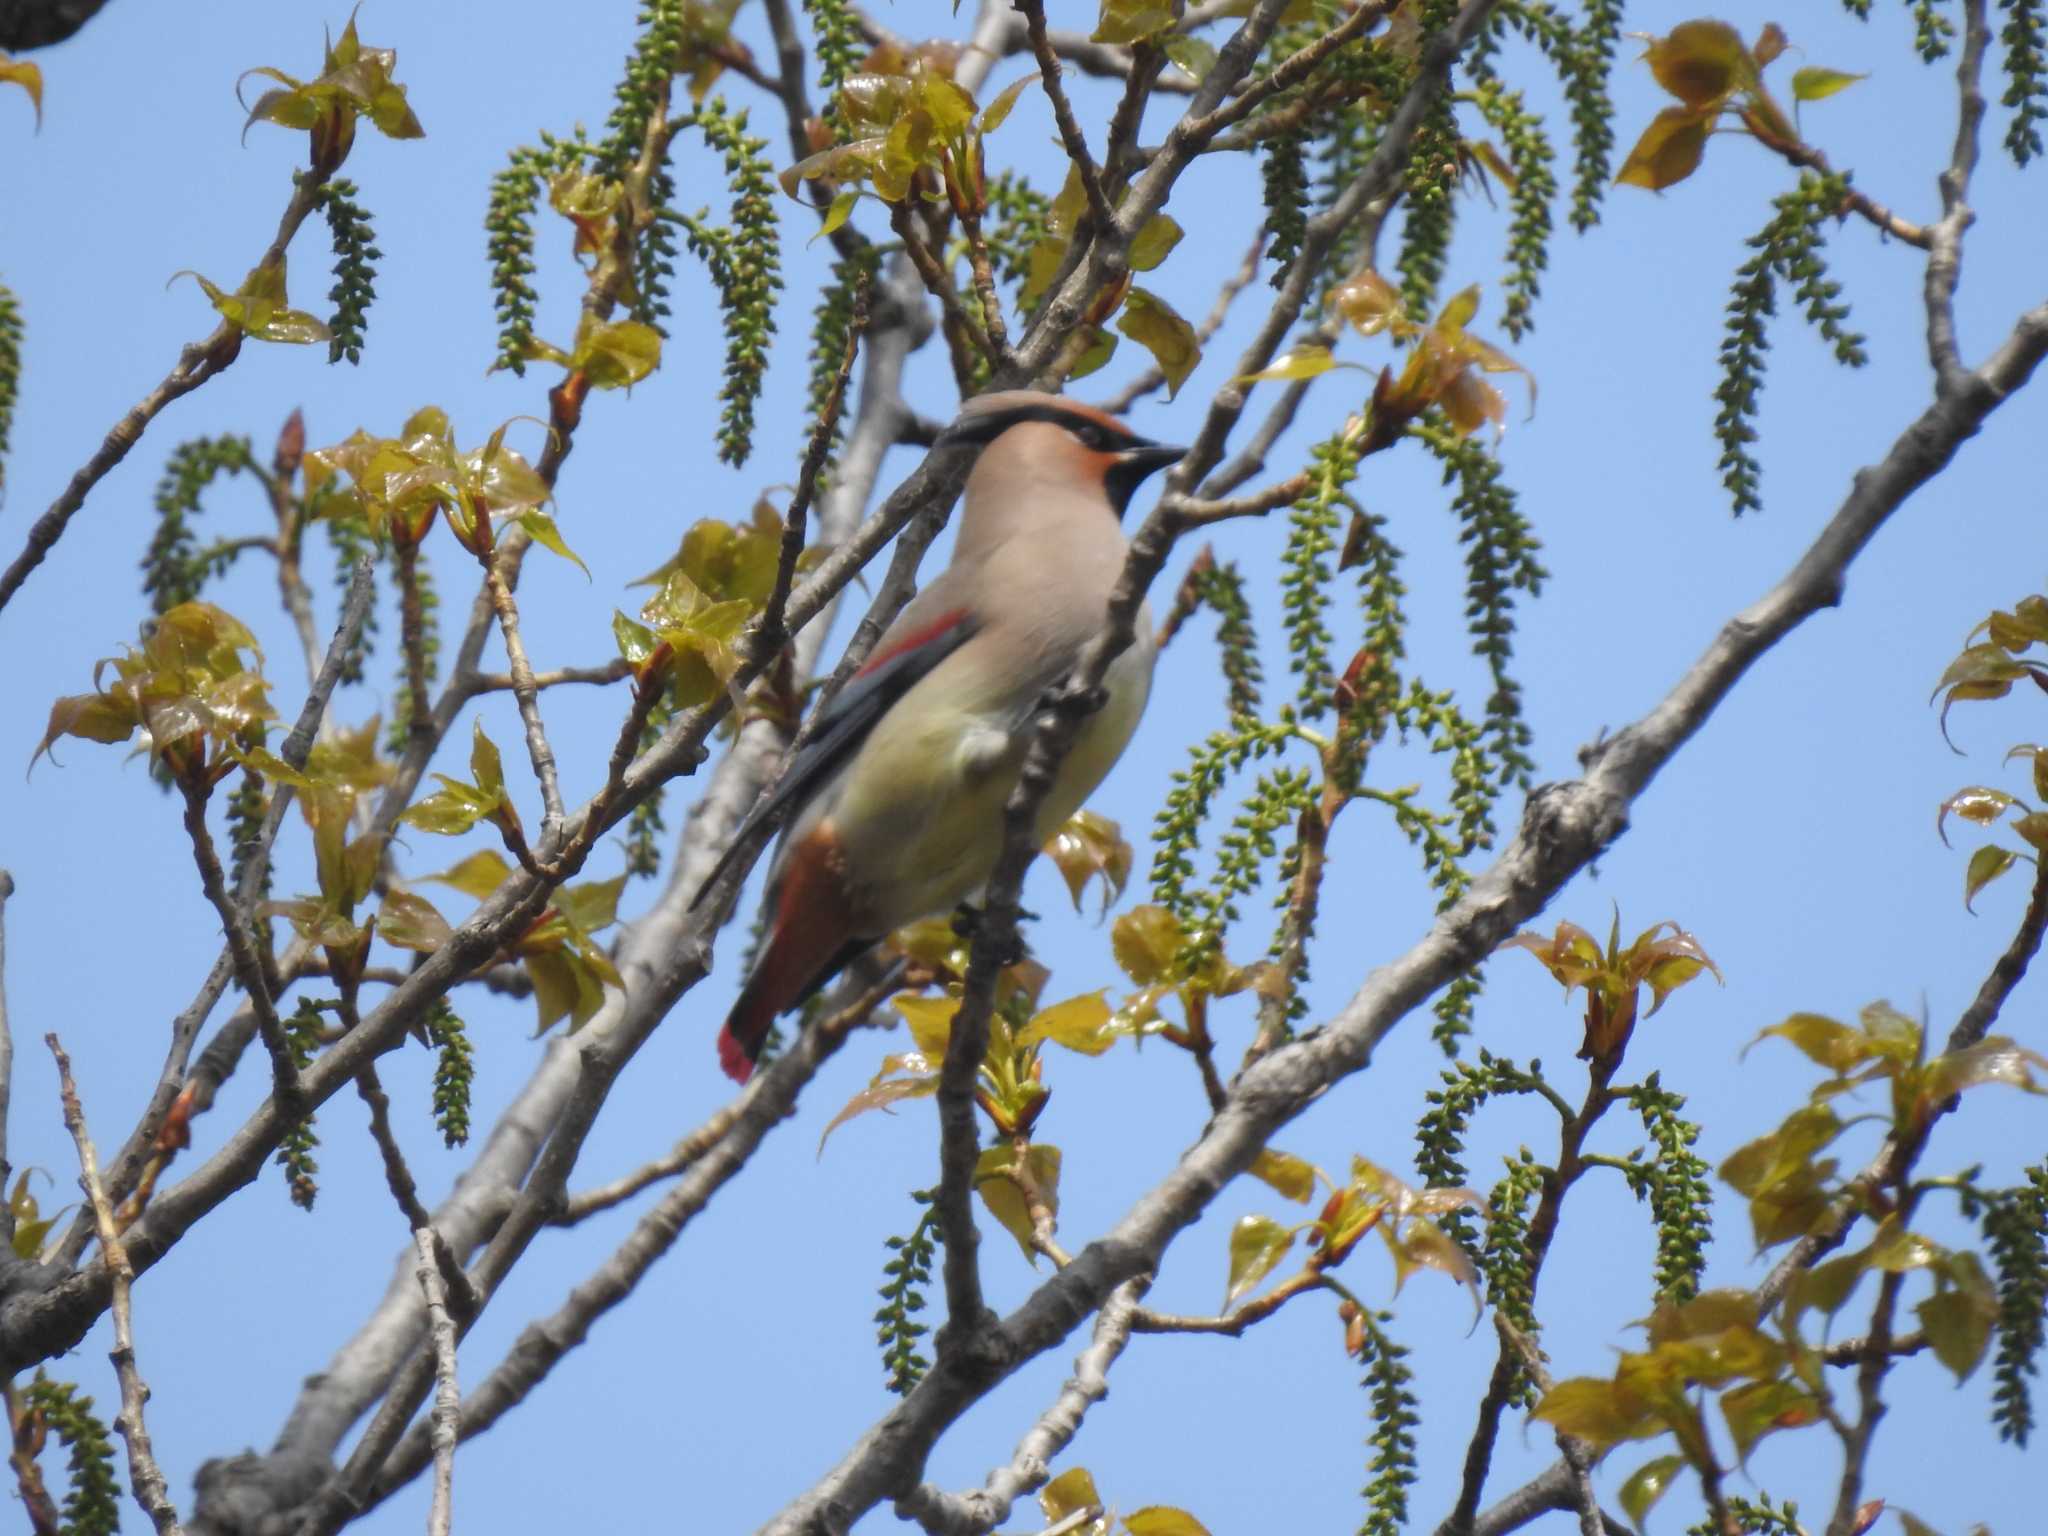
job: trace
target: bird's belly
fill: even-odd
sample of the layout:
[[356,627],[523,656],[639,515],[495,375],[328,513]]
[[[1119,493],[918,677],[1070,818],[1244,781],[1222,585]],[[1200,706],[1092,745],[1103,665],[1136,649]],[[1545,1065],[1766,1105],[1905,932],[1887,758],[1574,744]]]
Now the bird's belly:
[[[949,911],[987,882],[1001,851],[1004,809],[1031,735],[1029,721],[1021,732],[988,720],[963,732],[955,721],[893,724],[885,717],[851,764],[831,816],[843,839],[847,889],[860,931],[878,935],[921,918]],[[1125,653],[1111,669],[1108,702],[1085,722],[1036,817],[1035,840],[1041,844],[1082,805],[1112,767],[1133,735],[1149,689],[1149,657]]]

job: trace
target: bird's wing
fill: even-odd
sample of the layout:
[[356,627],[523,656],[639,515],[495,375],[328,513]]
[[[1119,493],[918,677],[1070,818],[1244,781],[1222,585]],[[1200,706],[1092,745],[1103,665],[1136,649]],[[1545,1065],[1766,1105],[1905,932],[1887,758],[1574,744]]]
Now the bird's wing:
[[919,614],[915,602],[882,638],[872,656],[817,717],[816,729],[808,743],[795,753],[782,777],[748,814],[692,900],[693,909],[728,868],[760,825],[807,801],[855,751],[881,717],[916,684],[969,639],[980,626],[966,607],[951,607],[935,614]]

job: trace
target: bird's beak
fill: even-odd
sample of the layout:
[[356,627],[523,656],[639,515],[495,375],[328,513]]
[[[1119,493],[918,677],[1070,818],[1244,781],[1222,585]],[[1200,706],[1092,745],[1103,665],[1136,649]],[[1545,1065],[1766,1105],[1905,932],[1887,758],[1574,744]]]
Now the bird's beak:
[[1184,447],[1144,442],[1119,450],[1111,456],[1113,461],[1105,477],[1105,488],[1117,515],[1121,517],[1140,484],[1153,473],[1179,462],[1188,452]]
[[1132,478],[1133,485],[1155,472],[1179,462],[1189,450],[1181,446],[1146,443],[1121,450],[1116,455],[1120,465]]

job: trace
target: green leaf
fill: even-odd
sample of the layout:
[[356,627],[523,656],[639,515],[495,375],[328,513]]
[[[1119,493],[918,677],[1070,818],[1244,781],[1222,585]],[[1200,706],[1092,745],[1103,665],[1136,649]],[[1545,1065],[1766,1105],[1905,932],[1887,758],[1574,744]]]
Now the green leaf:
[[1114,355],[1118,345],[1118,337],[1098,326],[1088,328],[1089,342],[1069,376],[1070,381],[1077,380],[1098,371],[1108,363]]
[[590,580],[591,574],[586,564],[563,540],[552,517],[538,510],[528,510],[519,514],[515,521],[538,543],[551,552],[577,565]]
[[661,334],[651,326],[639,321],[626,320],[585,326],[572,357],[572,366],[583,369],[593,387],[603,389],[628,388],[644,379],[659,365],[661,354]]
[[1609,1379],[1574,1378],[1556,1383],[1531,1412],[1531,1417],[1550,1423],[1557,1431],[1583,1439],[1602,1449],[1620,1441],[1655,1432],[1662,1425],[1634,1392]]
[[1894,1213],[1885,1217],[1879,1225],[1867,1252],[1867,1262],[1871,1268],[1896,1273],[1932,1266],[1942,1260],[1946,1251],[1928,1239],[1906,1229]]
[[511,867],[496,850],[484,849],[467,857],[451,868],[438,874],[419,877],[424,880],[447,885],[480,901],[490,897],[511,873]]
[[1184,936],[1178,919],[1165,907],[1145,903],[1119,917],[1112,926],[1111,941],[1115,961],[1133,983],[1143,986],[1166,979],[1168,971],[1184,942]]
[[432,904],[416,894],[393,890],[386,895],[377,915],[377,935],[394,946],[424,953],[433,953],[451,936],[451,927]]
[[[1008,1143],[984,1151],[977,1162],[974,1177],[975,1187],[989,1213],[1011,1234],[1028,1260],[1035,1266],[1039,1255],[1033,1244],[1033,1224],[1028,1201],[1015,1175],[1016,1148]],[[1033,1144],[1028,1149],[1025,1167],[1048,1211],[1057,1215],[1061,1154],[1056,1146]]]
[[1169,215],[1159,214],[1148,220],[1135,237],[1128,252],[1128,263],[1132,271],[1151,271],[1160,265],[1183,238],[1183,228]]
[[470,762],[472,781],[481,795],[487,797],[494,804],[504,798],[504,783],[501,753],[487,735],[480,717],[473,722],[473,738]]
[[1811,1060],[1833,1072],[1840,1073],[1867,1059],[1871,1054],[1869,1038],[1861,1031],[1824,1016],[1808,1013],[1795,1013],[1779,1024],[1764,1029],[1745,1047],[1745,1051],[1769,1037],[1785,1038]]
[[1290,1201],[1306,1203],[1312,1198],[1316,1185],[1316,1170],[1306,1160],[1294,1155],[1267,1148],[1261,1151],[1253,1161],[1248,1171]]
[[1631,151],[1616,177],[1616,183],[1660,191],[1687,179],[1700,165],[1713,114],[1682,106],[1666,108],[1656,116]]
[[1237,1299],[1256,1287],[1283,1259],[1295,1241],[1295,1232],[1266,1216],[1251,1214],[1241,1218],[1233,1229],[1229,1242],[1229,1268],[1223,1310],[1227,1312]]
[[1631,1523],[1641,1530],[1648,1513],[1667,1491],[1673,1478],[1689,1464],[1683,1455],[1666,1455],[1652,1460],[1636,1470],[1622,1485],[1618,1498]]
[[1922,1079],[1919,1097],[1922,1107],[1944,1102],[1953,1095],[1984,1084],[2002,1084],[2037,1094],[2044,1091],[2034,1075],[2034,1069],[2048,1070],[2048,1059],[2005,1036],[1988,1036],[1973,1045],[1937,1056],[1929,1063]]
[[1098,26],[1091,35],[1091,42],[1131,45],[1172,29],[1177,19],[1175,8],[1158,0],[1102,0]]
[[1218,59],[1218,50],[1208,40],[1186,33],[1175,32],[1166,38],[1163,45],[1167,58],[1197,83],[1203,81],[1213,69]]
[[1967,865],[1965,896],[1966,910],[1973,910],[1974,897],[1986,886],[2006,873],[2020,857],[2016,851],[1995,845],[1986,845],[1974,851]]
[[1823,67],[1809,66],[1797,70],[1792,77],[1791,88],[1794,100],[1800,102],[1817,101],[1830,96],[1867,77],[1863,74],[1845,72]]
[[1938,1292],[1917,1304],[1915,1310],[1937,1359],[1954,1373],[1959,1384],[1971,1375],[1985,1353],[1999,1311],[1996,1296],[1973,1295],[1959,1288]]
[[1148,1506],[1132,1512],[1124,1517],[1124,1525],[1131,1536],[1211,1536],[1206,1527],[1187,1511],[1171,1506]]
[[659,643],[657,636],[646,626],[615,610],[612,627],[622,657],[637,668],[653,653]]
[[1048,1040],[1084,1055],[1099,1056],[1113,1045],[1117,1037],[1105,1031],[1111,1019],[1111,1010],[1099,991],[1071,998],[1036,1013],[1015,1039],[1019,1048]]
[[[936,1094],[939,1084],[937,1058],[929,1059],[919,1053],[905,1053],[885,1058],[878,1072],[867,1088],[855,1094],[825,1127],[819,1142],[819,1155],[831,1133],[850,1119],[873,1109],[887,1109],[897,1103]],[[911,1074],[899,1077],[888,1075],[898,1071]]]
[[1117,323],[1118,331],[1149,349],[1166,378],[1171,399],[1201,360],[1202,349],[1192,326],[1167,302],[1143,288],[1132,287]]
[[1720,1398],[1722,1412],[1736,1447],[1739,1462],[1746,1463],[1747,1455],[1757,1442],[1775,1430],[1800,1427],[1820,1417],[1816,1398],[1791,1381],[1768,1380],[1749,1383],[1729,1391]]
[[981,112],[978,125],[979,132],[984,135],[992,133],[1007,119],[1024,90],[1040,82],[1038,74],[1026,74],[1000,92]]
[[438,773],[434,775],[445,787],[412,804],[398,817],[398,821],[437,835],[456,835],[468,831],[497,808],[498,798],[483,796],[472,786]]
[[813,240],[829,236],[846,224],[860,196],[859,188],[848,188],[835,195]]
[[1302,345],[1291,349],[1277,358],[1265,368],[1255,373],[1240,377],[1234,382],[1245,383],[1261,381],[1293,381],[1314,378],[1338,366],[1329,348],[1321,345]]
[[959,999],[945,996],[927,997],[899,995],[891,1000],[893,1006],[905,1019],[918,1052],[933,1061],[942,1060],[950,1037],[951,1022],[959,1006]]

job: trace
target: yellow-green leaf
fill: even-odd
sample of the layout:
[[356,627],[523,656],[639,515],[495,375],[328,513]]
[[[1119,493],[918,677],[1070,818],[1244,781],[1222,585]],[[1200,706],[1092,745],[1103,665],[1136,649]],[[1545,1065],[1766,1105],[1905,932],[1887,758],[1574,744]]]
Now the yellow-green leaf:
[[1973,910],[1974,897],[1987,885],[2007,872],[2020,856],[2016,851],[1995,845],[1986,845],[1973,852],[1966,868],[1965,902],[1967,910]]
[[1202,350],[1192,326],[1167,302],[1144,288],[1132,287],[1117,323],[1117,330],[1150,350],[1167,381],[1170,399],[1201,360]]
[[1164,979],[1183,942],[1183,935],[1179,921],[1168,909],[1152,904],[1144,904],[1119,917],[1112,926],[1111,938],[1113,954],[1119,966],[1135,985],[1144,986]]
[[1177,19],[1175,7],[1157,0],[1103,0],[1097,28],[1091,35],[1091,41],[1112,44],[1132,44],[1171,30]]
[[1316,1171],[1313,1165],[1298,1156],[1266,1148],[1256,1156],[1248,1171],[1289,1200],[1299,1203],[1308,1203],[1316,1188]]
[[442,873],[416,878],[447,885],[478,900],[491,896],[511,873],[511,867],[501,854],[491,849],[485,849],[473,854]]
[[860,193],[858,188],[850,188],[841,191],[835,195],[817,232],[813,239],[830,236],[845,224],[858,200]]
[[1641,1530],[1648,1512],[1667,1491],[1673,1478],[1689,1464],[1683,1455],[1666,1455],[1652,1460],[1636,1470],[1622,1485],[1618,1498],[1631,1523]]
[[1981,1361],[1999,1312],[1996,1296],[1972,1295],[1961,1288],[1938,1292],[1920,1302],[1915,1309],[1928,1340],[1938,1359],[1955,1374],[1959,1384],[1970,1376]]
[[1223,1307],[1226,1312],[1238,1298],[1256,1287],[1283,1259],[1294,1242],[1295,1232],[1266,1216],[1253,1214],[1242,1217],[1232,1231],[1229,1243],[1228,1277]]
[[1189,1512],[1173,1506],[1146,1506],[1124,1516],[1124,1526],[1131,1536],[1211,1536],[1206,1527]]
[[[855,1094],[823,1130],[819,1144],[820,1156],[830,1134],[842,1124],[858,1115],[874,1109],[887,1109],[898,1102],[935,1095],[940,1081],[936,1060],[930,1061],[915,1052],[885,1058],[881,1070],[867,1088]],[[900,1078],[885,1075],[899,1069],[911,1074]]]
[[1042,1041],[1052,1041],[1078,1053],[1090,1056],[1102,1055],[1115,1043],[1116,1036],[1105,1031],[1111,1017],[1111,1010],[1099,991],[1073,997],[1036,1013],[1017,1036],[1016,1045],[1023,1047]]
[[1009,116],[1024,91],[1039,82],[1039,75],[1032,73],[1024,75],[1003,90],[982,110],[978,124],[979,132],[985,135],[994,132]]
[[1638,186],[1651,190],[1662,190],[1683,181],[1696,170],[1701,160],[1712,119],[1710,114],[1688,107],[1673,107],[1662,110],[1641,136],[1616,176],[1617,184]]
[[600,389],[627,388],[648,376],[660,364],[661,336],[653,327],[642,322],[627,320],[589,326],[579,339],[571,364],[584,370],[592,386]]
[[917,1052],[934,1061],[942,1060],[950,1037],[951,1023],[959,1005],[958,998],[899,995],[892,999],[892,1005],[907,1022]]
[[432,904],[416,894],[393,890],[386,895],[377,915],[377,934],[391,945],[424,953],[432,953],[448,940],[451,932],[450,926]]
[[[985,1150],[977,1161],[974,1177],[975,1187],[989,1213],[1014,1237],[1026,1258],[1036,1265],[1038,1254],[1033,1244],[1033,1222],[1029,1203],[1016,1173],[1016,1147],[1008,1143]],[[1058,1186],[1061,1169],[1061,1152],[1056,1146],[1033,1144],[1028,1149],[1024,1170],[1048,1212],[1056,1216],[1058,1208]]]
[[1182,227],[1169,215],[1159,214],[1148,220],[1133,239],[1127,258],[1131,271],[1150,271],[1159,266],[1184,237]]
[[1102,1501],[1089,1471],[1083,1467],[1073,1467],[1052,1480],[1039,1492],[1038,1501],[1047,1523],[1054,1524],[1079,1511],[1102,1508]]
[[1330,349],[1323,345],[1305,344],[1291,349],[1257,372],[1241,377],[1234,382],[1243,383],[1263,381],[1293,381],[1314,378],[1338,366]]
[[1558,1382],[1539,1402],[1530,1416],[1551,1424],[1558,1431],[1590,1442],[1598,1449],[1654,1431],[1662,1426],[1633,1392],[1611,1380],[1581,1377]]
[[1823,67],[1809,66],[1797,70],[1792,77],[1791,89],[1795,101],[1806,102],[1824,99],[1867,77],[1863,74],[1845,72]]
[[1692,108],[1711,107],[1754,78],[1754,62],[1734,28],[1715,19],[1682,22],[1667,36],[1650,40],[1647,58],[1654,77],[1662,87]]
[[528,510],[519,514],[516,521],[538,543],[551,552],[577,565],[589,580],[591,574],[586,564],[564,541],[552,517],[538,510]]
[[473,722],[473,738],[470,762],[473,782],[480,794],[494,800],[503,799],[504,783],[501,754],[487,734],[480,717]]

